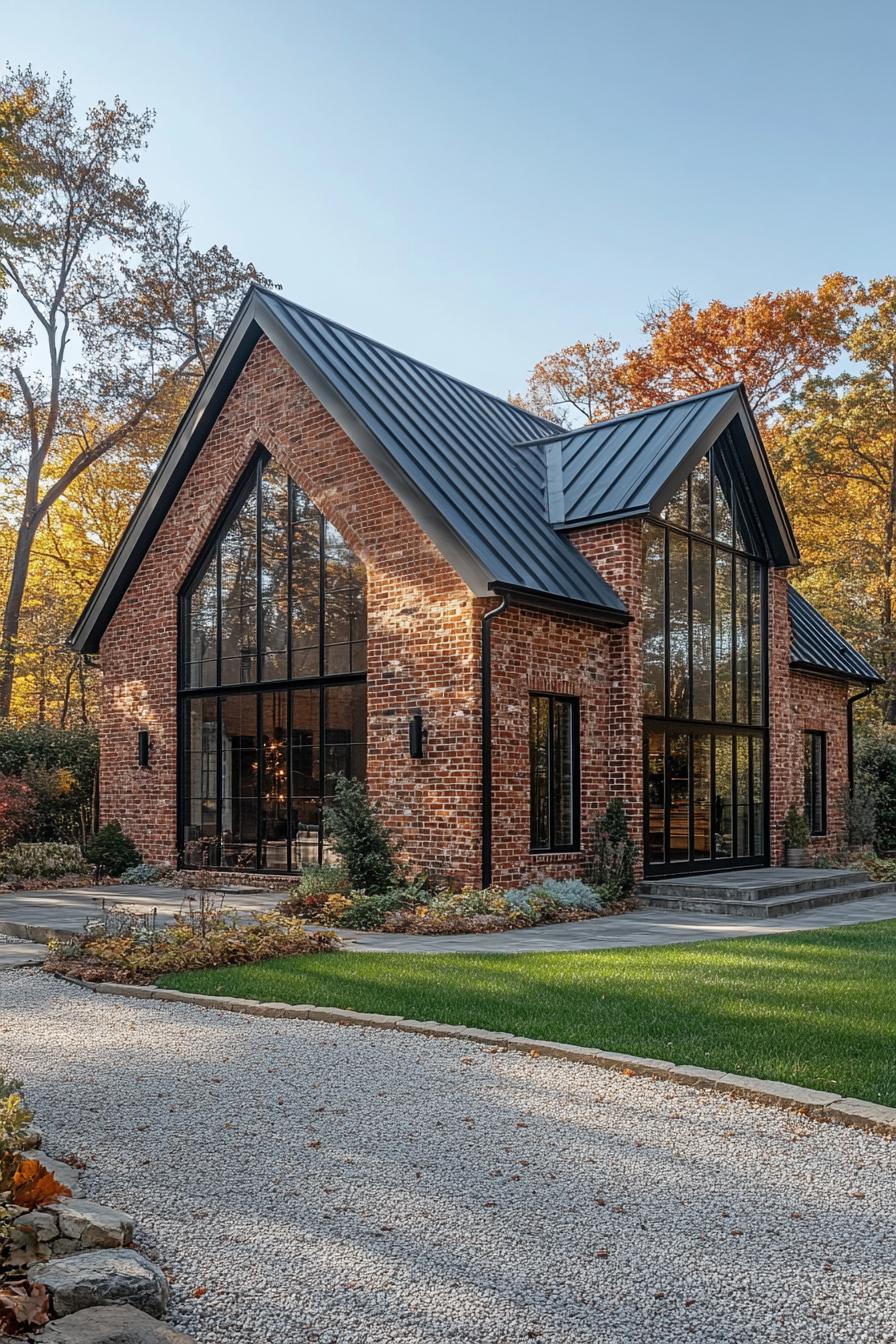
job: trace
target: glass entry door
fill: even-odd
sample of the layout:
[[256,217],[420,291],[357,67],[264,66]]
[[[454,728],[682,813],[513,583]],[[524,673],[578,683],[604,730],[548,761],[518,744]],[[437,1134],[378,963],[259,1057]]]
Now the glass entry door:
[[643,535],[644,850],[646,875],[767,863],[767,652],[766,647],[767,549],[761,528],[741,487],[731,440],[724,434],[684,481],[657,521],[644,522]]

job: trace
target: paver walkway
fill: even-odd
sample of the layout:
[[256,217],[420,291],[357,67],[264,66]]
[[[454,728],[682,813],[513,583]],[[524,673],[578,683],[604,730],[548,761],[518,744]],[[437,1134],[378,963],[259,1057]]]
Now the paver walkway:
[[[430,953],[471,952],[503,953],[590,950],[671,944],[802,931],[896,918],[896,894],[887,894],[817,909],[798,915],[762,920],[646,908],[621,915],[494,934],[408,935],[339,930],[349,950]],[[156,909],[161,922],[172,919],[188,894],[180,889],[155,886],[99,887],[60,891],[0,893],[0,933],[27,939],[29,928],[38,939],[45,942],[47,928],[75,934],[83,929],[85,920],[97,914],[103,900],[108,904],[123,903],[147,911]],[[273,910],[283,893],[244,890],[228,892],[227,903],[245,915]]]

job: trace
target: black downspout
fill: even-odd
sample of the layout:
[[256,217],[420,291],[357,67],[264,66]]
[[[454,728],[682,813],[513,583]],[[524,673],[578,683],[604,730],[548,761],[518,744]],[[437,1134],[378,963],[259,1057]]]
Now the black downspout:
[[481,660],[482,742],[481,768],[482,772],[482,888],[490,887],[492,878],[492,749],[491,732],[492,728],[491,681],[491,621],[508,607],[507,599],[505,595],[498,606],[484,613],[482,619]]
[[853,729],[853,708],[854,704],[870,695],[875,688],[873,684],[868,684],[864,691],[847,698],[847,746],[848,780],[850,791],[854,789],[854,752]]

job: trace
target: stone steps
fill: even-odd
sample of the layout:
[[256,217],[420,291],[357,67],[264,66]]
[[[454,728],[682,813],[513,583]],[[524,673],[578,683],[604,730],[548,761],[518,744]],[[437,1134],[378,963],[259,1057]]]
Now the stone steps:
[[730,916],[751,919],[765,919],[799,914],[830,905],[890,894],[896,891],[896,884],[870,881],[855,873],[819,873],[817,877],[775,880],[747,885],[726,884],[722,874],[718,884],[689,882],[685,879],[644,882],[637,892],[642,904],[650,908]]
[[773,869],[773,875],[767,875],[767,870],[748,870],[737,873],[721,873],[716,876],[703,874],[684,877],[646,880],[639,885],[640,896],[674,896],[698,899],[745,901],[756,900],[764,901],[776,896],[786,896],[818,890],[852,886],[866,880],[862,874],[846,869],[812,870]]

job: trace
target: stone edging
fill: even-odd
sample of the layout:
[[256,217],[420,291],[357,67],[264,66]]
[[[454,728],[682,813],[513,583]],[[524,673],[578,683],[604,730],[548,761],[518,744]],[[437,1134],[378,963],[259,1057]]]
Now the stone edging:
[[740,1097],[758,1103],[796,1111],[815,1120],[840,1123],[896,1139],[896,1108],[838,1094],[689,1065],[677,1065],[671,1062],[474,1028],[336,1008],[258,1001],[228,996],[202,995],[151,986],[124,985],[111,982],[90,983],[57,971],[56,977],[96,993],[188,1004],[199,1007],[265,1017],[308,1020],[347,1026],[366,1026],[467,1041],[533,1055],[558,1058],[637,1075],[672,1081]]

